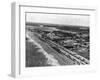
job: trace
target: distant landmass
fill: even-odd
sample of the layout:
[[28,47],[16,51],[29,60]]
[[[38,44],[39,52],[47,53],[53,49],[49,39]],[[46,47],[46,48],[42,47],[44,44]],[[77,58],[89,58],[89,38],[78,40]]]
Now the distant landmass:
[[75,31],[76,32],[77,31],[83,33],[89,33],[89,26],[84,26],[70,25],[66,25],[58,24],[44,23],[36,23],[30,22],[26,22],[26,25],[30,26],[34,26],[41,27],[39,26],[48,27],[54,27],[58,29],[63,30]]

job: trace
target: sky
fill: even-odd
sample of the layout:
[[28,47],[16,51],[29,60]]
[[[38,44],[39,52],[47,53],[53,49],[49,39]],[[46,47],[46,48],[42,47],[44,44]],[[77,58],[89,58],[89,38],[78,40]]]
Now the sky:
[[84,15],[64,15],[54,14],[50,14],[36,13],[26,13],[26,22],[31,22],[44,23],[48,23],[57,24],[68,25],[72,25],[85,26],[89,26],[89,16],[84,16],[86,15],[82,16]]

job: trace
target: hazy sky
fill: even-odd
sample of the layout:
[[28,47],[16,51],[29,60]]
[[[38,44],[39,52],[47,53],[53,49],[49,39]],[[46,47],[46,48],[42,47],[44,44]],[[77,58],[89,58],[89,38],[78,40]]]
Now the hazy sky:
[[31,22],[44,23],[48,23],[57,24],[70,25],[74,25],[85,26],[89,26],[89,16],[75,15],[64,15],[52,14],[48,14],[34,13],[27,13],[26,16],[26,22]]

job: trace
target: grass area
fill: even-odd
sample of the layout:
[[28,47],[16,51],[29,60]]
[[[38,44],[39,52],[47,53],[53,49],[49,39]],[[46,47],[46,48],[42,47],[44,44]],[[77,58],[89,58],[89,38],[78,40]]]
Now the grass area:
[[78,54],[89,60],[90,60],[90,54],[87,52],[77,52],[77,54]]

